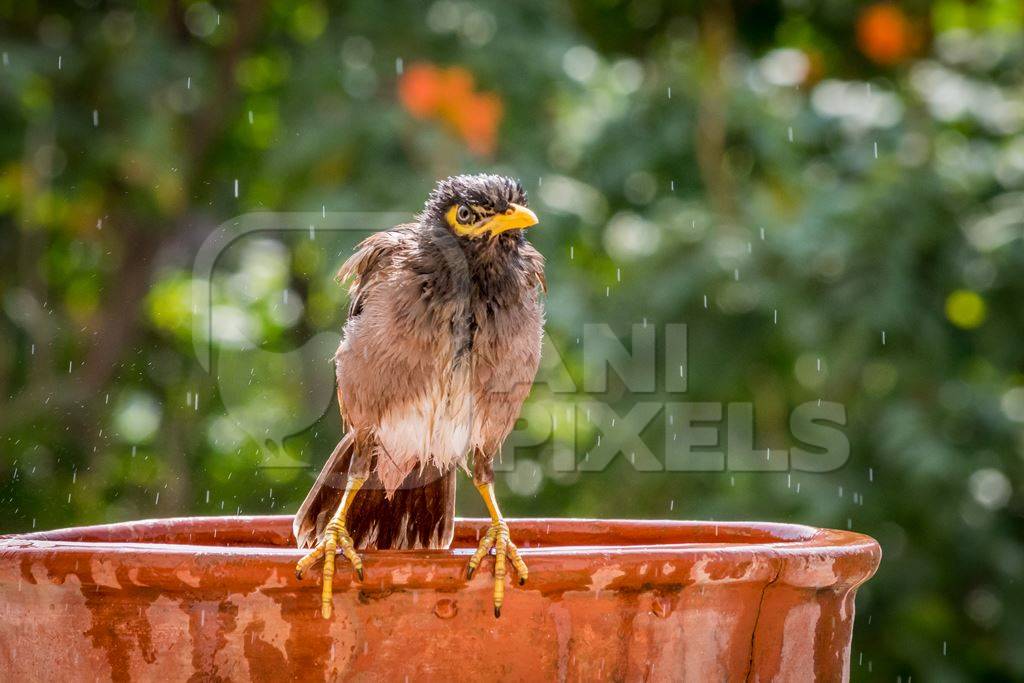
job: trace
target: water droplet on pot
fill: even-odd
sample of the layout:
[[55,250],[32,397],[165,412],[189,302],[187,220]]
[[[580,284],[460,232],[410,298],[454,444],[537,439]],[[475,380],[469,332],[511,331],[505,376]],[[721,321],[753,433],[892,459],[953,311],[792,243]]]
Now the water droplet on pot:
[[454,599],[446,598],[442,598],[436,602],[434,610],[435,615],[443,619],[450,619],[457,615],[457,605]]

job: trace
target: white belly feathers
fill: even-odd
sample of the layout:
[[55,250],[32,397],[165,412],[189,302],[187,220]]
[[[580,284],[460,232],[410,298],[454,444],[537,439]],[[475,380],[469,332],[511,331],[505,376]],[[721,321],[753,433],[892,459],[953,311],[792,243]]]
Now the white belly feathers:
[[419,399],[388,411],[379,421],[375,430],[382,452],[378,453],[376,471],[389,497],[395,491],[414,468],[434,464],[442,473],[462,462],[469,452],[473,418],[469,363],[465,363],[450,374],[450,381],[434,383]]

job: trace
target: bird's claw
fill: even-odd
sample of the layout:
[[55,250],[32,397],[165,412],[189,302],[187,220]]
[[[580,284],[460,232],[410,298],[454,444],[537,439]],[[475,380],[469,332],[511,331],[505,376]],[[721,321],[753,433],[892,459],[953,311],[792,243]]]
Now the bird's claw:
[[333,578],[335,570],[335,559],[339,547],[344,555],[352,565],[360,582],[364,577],[361,559],[355,549],[350,535],[340,522],[332,521],[327,527],[324,532],[323,538],[311,552],[299,560],[296,566],[296,577],[301,580],[305,572],[313,565],[323,557],[324,561],[322,576],[321,611],[323,618],[330,618],[332,612],[333,590]]
[[500,617],[504,598],[505,584],[505,579],[507,572],[507,561],[511,561],[519,578],[519,584],[524,585],[528,577],[528,571],[525,563],[519,554],[518,548],[511,541],[507,524],[503,520],[492,523],[481,540],[477,549],[469,561],[466,578],[471,579],[483,558],[489,553],[492,547],[495,549],[494,587],[493,591],[494,613],[496,618]]

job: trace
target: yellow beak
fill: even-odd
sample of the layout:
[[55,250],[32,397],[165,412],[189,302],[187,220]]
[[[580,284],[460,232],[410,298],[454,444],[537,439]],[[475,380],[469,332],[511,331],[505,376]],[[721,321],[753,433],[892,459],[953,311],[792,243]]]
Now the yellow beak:
[[499,234],[509,230],[527,228],[536,225],[539,221],[538,217],[533,211],[526,207],[516,204],[510,204],[508,209],[504,213],[496,215],[482,227],[493,235]]

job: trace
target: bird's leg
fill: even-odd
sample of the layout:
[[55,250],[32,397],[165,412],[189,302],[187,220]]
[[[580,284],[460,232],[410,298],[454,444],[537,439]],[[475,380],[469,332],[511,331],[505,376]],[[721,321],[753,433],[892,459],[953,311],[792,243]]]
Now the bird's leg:
[[337,510],[325,528],[323,536],[315,548],[298,562],[296,568],[296,577],[301,579],[304,572],[322,557],[324,561],[322,576],[321,613],[324,618],[330,618],[332,611],[333,578],[335,569],[335,558],[339,546],[345,556],[351,563],[361,582],[363,578],[362,562],[345,527],[346,514],[357,493],[367,478],[350,477],[347,480],[345,490]]
[[519,578],[520,585],[524,584],[528,577],[528,570],[515,545],[510,539],[509,529],[499,510],[492,483],[473,482],[482,496],[490,514],[492,522],[469,562],[467,576],[471,578],[484,556],[490,552],[491,548],[495,547],[495,561],[493,599],[495,617],[500,617],[504,596],[507,561],[511,561]]

